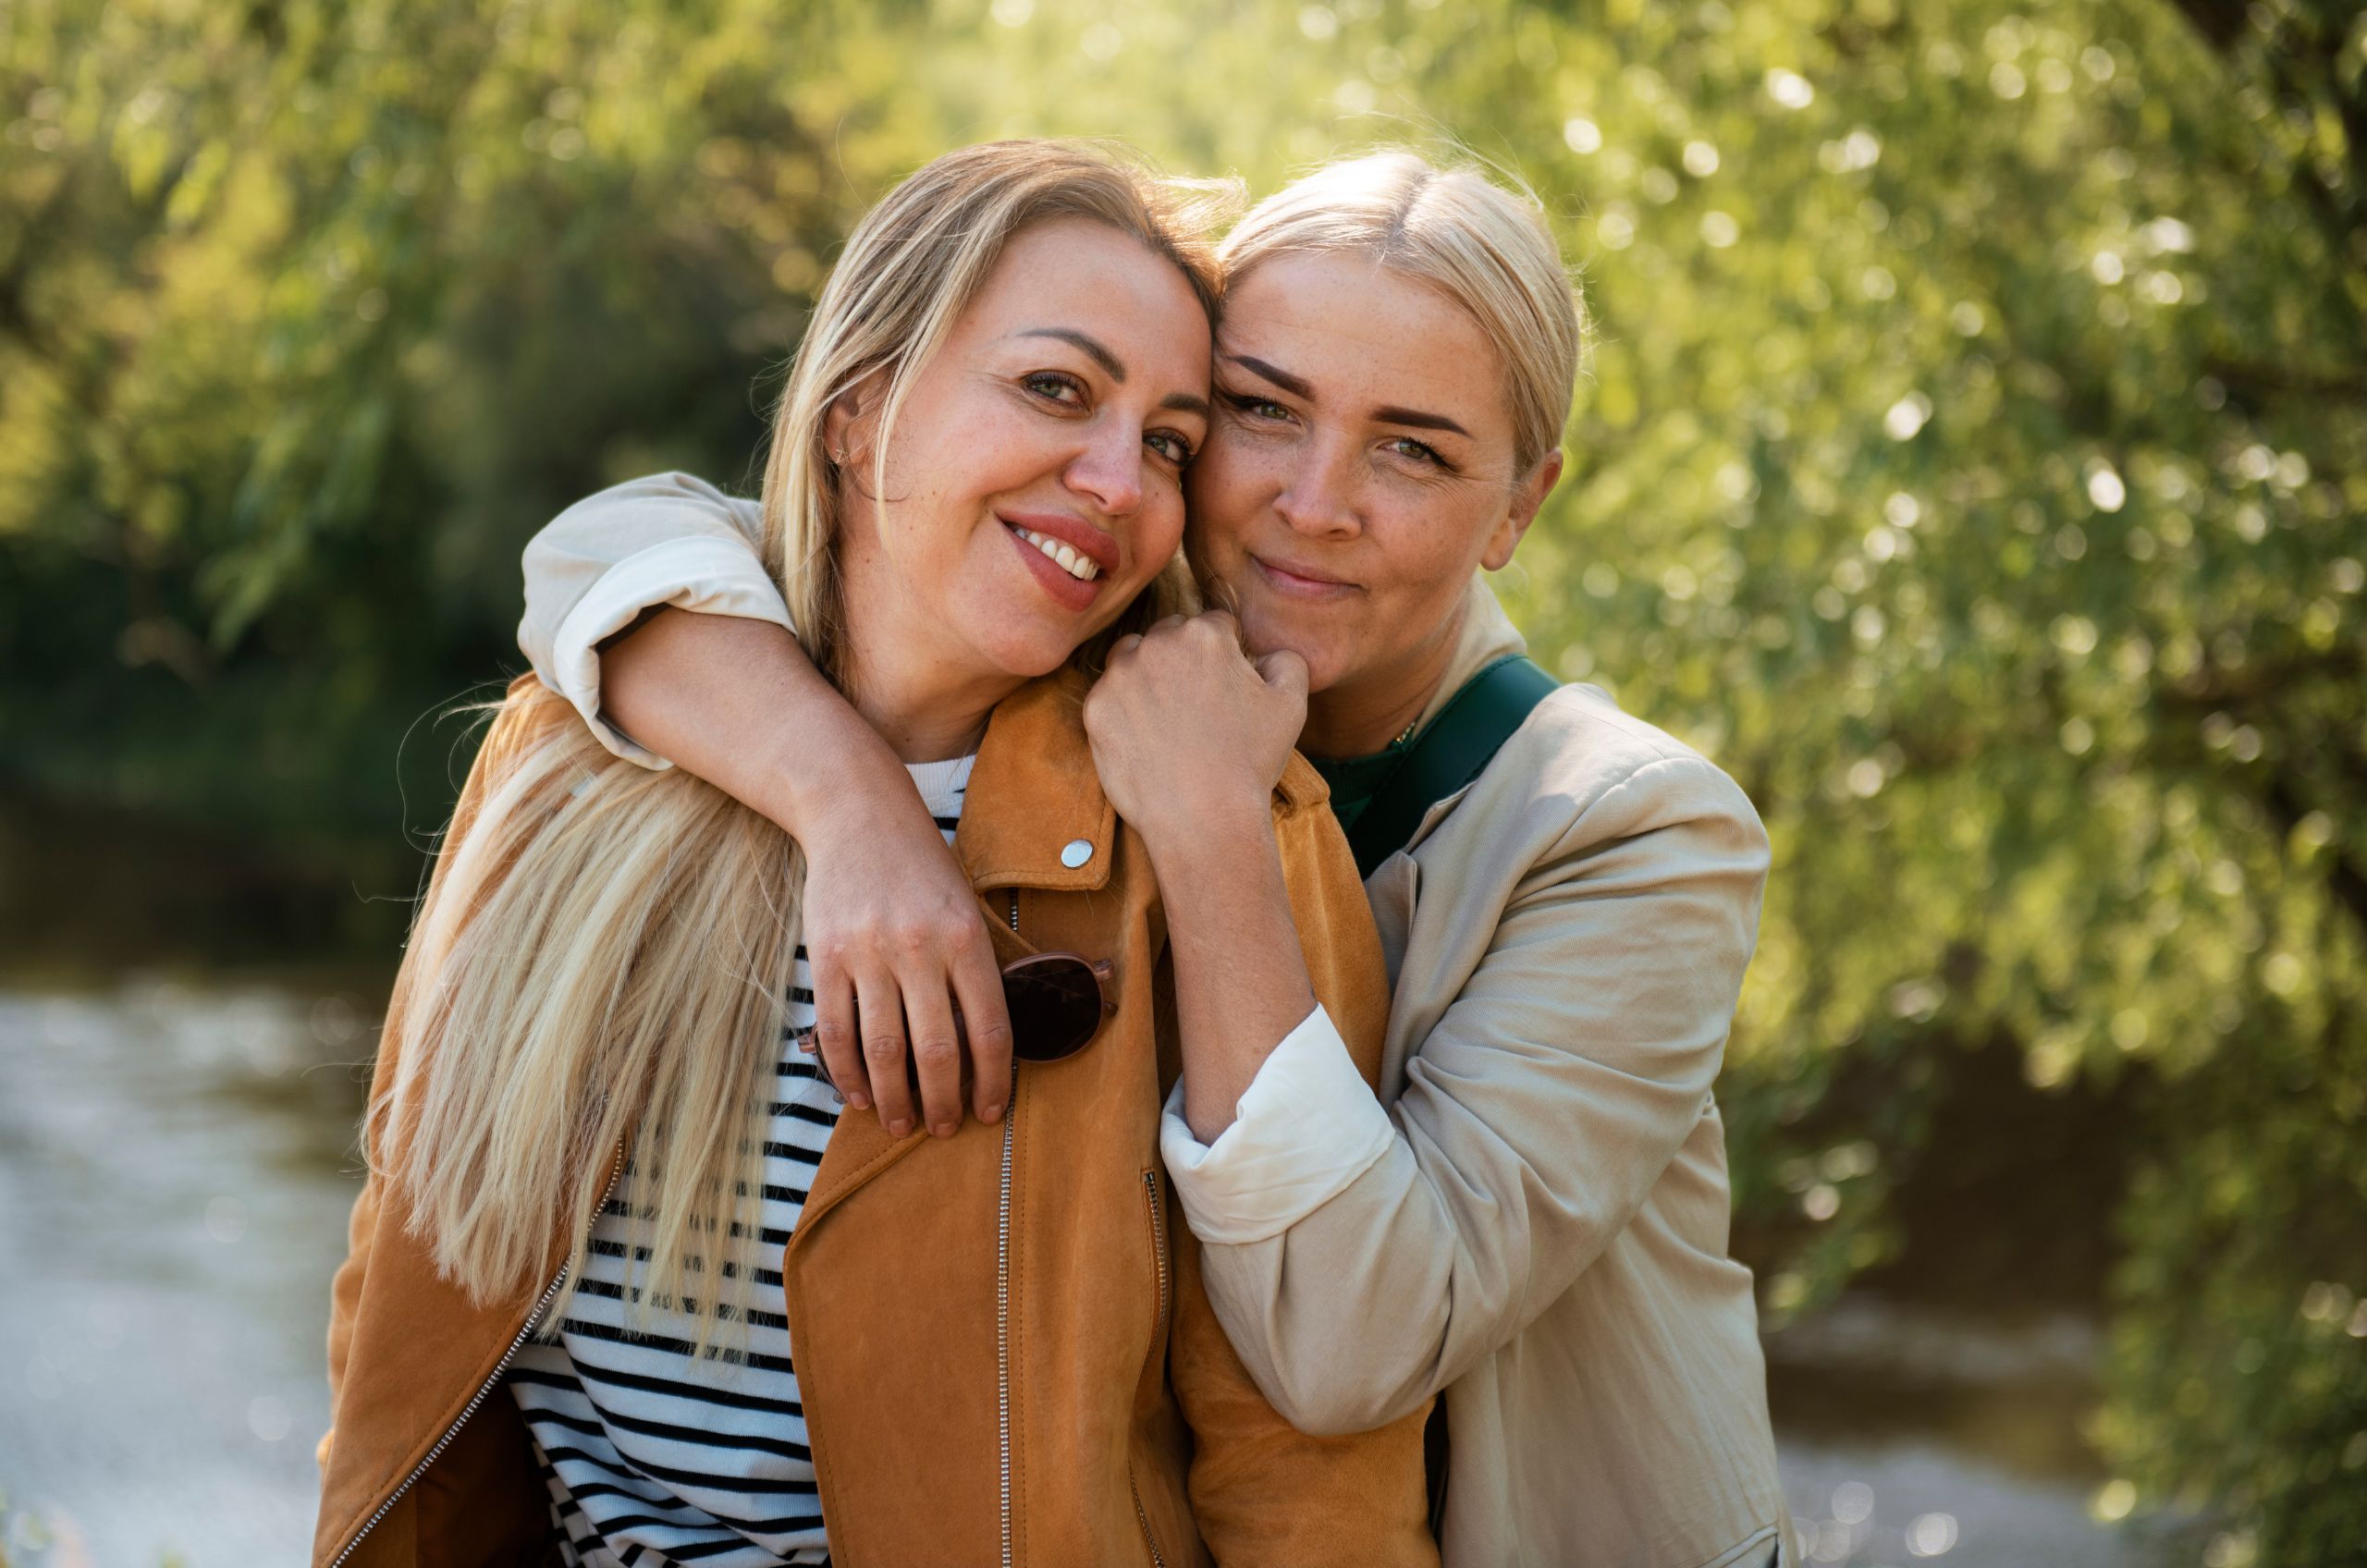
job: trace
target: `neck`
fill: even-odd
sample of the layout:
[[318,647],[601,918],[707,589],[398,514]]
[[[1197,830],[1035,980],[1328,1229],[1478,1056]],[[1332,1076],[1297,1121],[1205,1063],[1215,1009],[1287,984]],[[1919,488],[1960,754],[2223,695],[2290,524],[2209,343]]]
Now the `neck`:
[[1007,682],[988,696],[865,676],[858,663],[851,671],[850,699],[859,714],[877,729],[901,760],[910,765],[966,755],[976,749],[994,706],[1014,688]]
[[849,561],[842,572],[847,645],[842,666],[847,698],[902,760],[908,764],[948,759],[975,751],[994,706],[1025,682],[1005,671],[984,669],[938,644],[942,631],[914,606],[894,581]]
[[1298,748],[1315,758],[1342,759],[1369,754],[1384,749],[1417,719],[1442,685],[1460,638],[1465,615],[1459,604],[1456,611],[1445,623],[1419,643],[1384,663],[1360,671],[1309,696],[1307,718]]

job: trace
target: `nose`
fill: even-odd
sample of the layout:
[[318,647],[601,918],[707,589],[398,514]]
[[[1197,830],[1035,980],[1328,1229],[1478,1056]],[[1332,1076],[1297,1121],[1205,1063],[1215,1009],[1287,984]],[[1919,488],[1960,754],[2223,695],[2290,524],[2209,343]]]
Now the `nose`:
[[1144,467],[1143,432],[1124,420],[1098,421],[1084,449],[1073,459],[1062,476],[1070,488],[1092,499],[1103,515],[1114,517],[1130,515],[1142,505]]
[[1361,532],[1361,521],[1355,508],[1347,468],[1353,455],[1344,442],[1310,441],[1301,447],[1297,462],[1273,504],[1276,511],[1294,532],[1309,538],[1351,538]]

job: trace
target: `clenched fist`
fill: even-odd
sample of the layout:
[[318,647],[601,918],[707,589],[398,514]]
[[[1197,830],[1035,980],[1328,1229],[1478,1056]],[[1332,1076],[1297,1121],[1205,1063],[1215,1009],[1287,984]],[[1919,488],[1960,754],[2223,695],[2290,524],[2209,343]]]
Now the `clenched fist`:
[[1120,639],[1085,704],[1084,717],[1102,786],[1115,808],[1154,848],[1178,835],[1207,832],[1251,815],[1262,822],[1306,719],[1307,674],[1297,654],[1281,650],[1253,663],[1243,652],[1234,618],[1216,610],[1190,618],[1170,617],[1145,634]]

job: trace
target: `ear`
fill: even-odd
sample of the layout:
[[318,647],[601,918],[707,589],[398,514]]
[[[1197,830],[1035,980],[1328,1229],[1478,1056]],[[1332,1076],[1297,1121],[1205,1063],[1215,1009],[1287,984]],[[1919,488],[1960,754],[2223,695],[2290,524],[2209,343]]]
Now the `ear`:
[[1545,454],[1527,476],[1517,483],[1508,510],[1490,533],[1481,557],[1481,565],[1489,571],[1500,570],[1510,562],[1518,545],[1563,472],[1564,459],[1559,447]]
[[862,377],[832,401],[826,410],[823,430],[825,450],[841,469],[852,469],[864,461],[876,423],[880,392],[880,374],[875,371]]

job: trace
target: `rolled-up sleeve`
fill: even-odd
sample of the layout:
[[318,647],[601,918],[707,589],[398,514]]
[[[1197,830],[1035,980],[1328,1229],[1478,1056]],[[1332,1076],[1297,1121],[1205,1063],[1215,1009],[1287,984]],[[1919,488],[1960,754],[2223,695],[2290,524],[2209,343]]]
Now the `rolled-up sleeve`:
[[1237,1103],[1235,1118],[1211,1145],[1201,1145],[1182,1117],[1182,1082],[1170,1094],[1161,1120],[1161,1152],[1191,1229],[1204,1242],[1242,1243],[1266,1240],[1296,1224],[1385,1157],[1395,1135],[1328,1012],[1319,1004],[1268,1057]]
[[1698,1121],[1718,1068],[1755,937],[1769,851],[1764,833],[1742,791],[1707,761],[1692,756],[1650,759],[1611,785],[1548,839],[1500,913],[1485,955],[1417,1048],[1390,1117],[1394,1135],[1379,1159],[1286,1229],[1254,1241],[1204,1237],[1206,1287],[1234,1344],[1279,1410],[1310,1432],[1354,1431],[1389,1421],[1453,1381],[1563,1295],[1637,1214]]
[[522,559],[526,609],[519,628],[519,643],[544,685],[570,700],[602,743],[618,755],[656,769],[671,766],[619,731],[601,710],[599,645],[654,608],[665,606],[764,620],[793,630],[786,605],[761,558],[762,512],[759,502],[732,496],[691,475],[670,472],[626,482],[577,502],[543,528],[527,545]]

